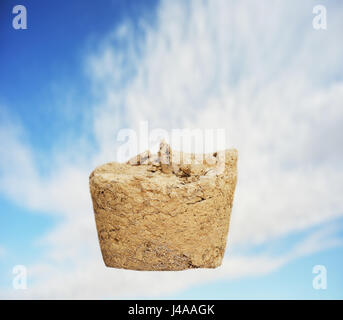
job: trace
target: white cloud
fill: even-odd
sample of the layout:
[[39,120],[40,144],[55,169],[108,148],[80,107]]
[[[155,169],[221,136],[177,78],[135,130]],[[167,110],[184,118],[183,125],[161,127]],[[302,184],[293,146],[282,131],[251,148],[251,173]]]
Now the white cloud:
[[[343,82],[334,79],[343,62],[336,57],[338,52],[343,53],[343,46],[337,44],[335,39],[342,25],[340,16],[331,11],[330,17],[331,31],[325,34],[314,31],[311,25],[313,1],[305,1],[300,4],[280,1],[272,4],[266,1],[238,4],[231,1],[214,1],[208,3],[173,1],[163,1],[158,12],[157,29],[147,29],[142,58],[137,62],[129,49],[128,62],[136,65],[136,76],[119,91],[120,99],[108,101],[107,108],[114,110],[123,106],[128,115],[127,120],[131,127],[137,127],[140,121],[149,120],[150,127],[173,128],[191,127],[210,128],[226,128],[228,145],[239,149],[239,179],[233,216],[232,233],[234,241],[242,243],[261,242],[341,215],[343,210],[340,199],[343,175],[342,164],[334,160],[334,155],[340,152],[340,137],[342,133],[343,110],[340,106],[343,96]],[[117,51],[108,45],[98,60],[92,60],[99,76],[99,70],[107,76],[117,72]],[[106,141],[103,136],[113,137],[113,133],[100,125],[99,140]],[[105,112],[99,123],[111,123],[109,112]],[[109,86],[107,97],[112,97],[116,83]],[[107,77],[101,77],[96,80],[106,84]],[[132,34],[127,41],[132,42]]]
[[[71,270],[70,267],[64,268],[54,268],[49,265],[36,266],[34,272],[39,274],[40,282],[24,292],[14,292],[12,291],[2,292],[3,297],[9,298],[58,299],[58,298],[71,299],[108,298],[126,298],[155,297],[179,291],[195,284],[205,283],[211,280],[241,278],[239,277],[259,275],[273,271],[284,264],[284,259],[274,259],[267,257],[233,257],[224,262],[223,266],[213,272],[213,270],[203,270],[172,272],[141,272],[124,270],[106,269],[101,262],[92,261],[82,261],[88,264],[83,267],[81,262],[76,269]],[[101,257],[97,257],[99,261]]]
[[[308,255],[319,251],[325,248],[342,245],[342,239],[337,238],[333,228],[328,228],[314,233],[282,255],[274,256],[263,254],[259,255],[241,256],[233,255],[224,259],[222,266],[214,270],[210,269],[202,269],[173,272],[151,272],[122,270],[105,268],[101,260],[99,252],[94,248],[95,241],[87,242],[89,252],[87,256],[78,253],[73,260],[74,268],[70,268],[70,264],[61,264],[57,267],[50,263],[37,265],[29,268],[29,276],[33,285],[24,291],[10,291],[2,292],[2,296],[6,298],[29,299],[58,299],[62,297],[66,299],[113,298],[128,298],[159,297],[179,291],[193,285],[197,285],[216,280],[230,280],[263,275],[274,271],[300,256]],[[56,245],[60,247],[60,238],[56,238]],[[78,238],[74,235],[73,239]],[[90,252],[92,257],[90,260]]]
[[[94,88],[103,101],[93,109],[95,116],[92,130],[97,140],[100,152],[91,159],[84,157],[81,149],[78,161],[71,163],[65,154],[58,162],[51,160],[52,172],[48,177],[40,177],[31,149],[23,140],[21,131],[9,126],[0,128],[0,139],[7,142],[1,147],[0,191],[35,210],[58,213],[64,216],[64,221],[40,241],[48,246],[46,259],[31,269],[38,285],[27,292],[33,297],[124,297],[165,294],[192,284],[224,277],[229,278],[261,274],[274,270],[294,258],[326,247],[313,245],[313,238],[282,257],[259,256],[229,257],[219,270],[201,270],[176,273],[143,273],[105,269],[99,253],[88,187],[88,175],[94,166],[115,159],[116,131],[124,126],[136,128],[141,120],[148,120],[150,127],[167,129],[188,127],[211,128],[226,128],[228,145],[239,149],[239,177],[230,232],[230,246],[241,245],[251,247],[258,243],[266,243],[295,231],[304,230],[342,215],[343,209],[341,198],[343,174],[339,142],[342,134],[343,112],[340,104],[343,99],[342,64],[343,45],[338,40],[343,23],[338,13],[331,11],[328,31],[320,33],[313,30],[311,16],[314,1],[292,2],[249,1],[242,3],[224,0],[207,2],[193,1],[162,1],[157,11],[156,24],[142,24],[143,38],[127,23],[104,39],[98,50],[90,54],[88,71],[94,82]],[[319,238],[329,246],[339,244],[325,233]],[[44,274],[51,280],[44,281]]]
[[50,171],[48,176],[44,177],[39,174],[35,160],[35,155],[28,144],[25,140],[23,127],[6,117],[3,120],[0,127],[0,139],[2,143],[0,145],[0,191],[17,202],[30,208],[30,209],[57,214],[72,215],[83,214],[84,211],[89,210],[89,193],[87,188],[88,180],[88,175],[84,173],[91,171],[92,163],[88,163],[88,167],[82,167],[82,163],[78,163],[80,166],[67,162],[68,154],[60,159],[50,161]]

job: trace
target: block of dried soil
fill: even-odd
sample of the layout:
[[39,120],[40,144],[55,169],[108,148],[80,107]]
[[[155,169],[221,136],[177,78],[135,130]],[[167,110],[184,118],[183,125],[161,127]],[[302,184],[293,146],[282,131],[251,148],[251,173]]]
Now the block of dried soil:
[[233,149],[204,155],[185,154],[180,152],[173,152],[167,144],[162,141],[158,155],[153,155],[147,151],[125,163],[108,163],[98,167],[91,173],[89,182],[100,246],[105,264],[110,267],[138,270],[181,270],[191,268],[215,268],[221,264],[225,250],[237,176],[237,151]]

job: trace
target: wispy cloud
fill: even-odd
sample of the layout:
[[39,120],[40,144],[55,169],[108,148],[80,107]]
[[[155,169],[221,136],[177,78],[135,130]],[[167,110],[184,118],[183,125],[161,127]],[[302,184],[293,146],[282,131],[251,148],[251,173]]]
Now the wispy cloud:
[[[315,2],[289,3],[249,2],[242,4],[226,1],[201,2],[163,1],[158,11],[156,27],[145,30],[145,40],[140,59],[130,59],[134,54],[128,54],[128,63],[134,66],[135,74],[126,85],[121,86],[115,81],[107,87],[109,75],[118,73],[117,62],[122,54],[108,44],[103,50],[103,54],[92,60],[97,75],[96,82],[105,83],[107,110],[125,110],[126,120],[134,129],[142,119],[148,120],[151,128],[179,128],[186,127],[209,128],[226,128],[228,145],[239,149],[239,178],[232,227],[233,241],[244,243],[263,242],[294,230],[299,230],[342,214],[340,195],[343,174],[342,165],[337,161],[341,131],[337,125],[343,123],[343,110],[340,106],[343,95],[343,83],[337,79],[337,70],[341,70],[342,63],[337,57],[337,52],[343,53],[343,48],[335,40],[342,24],[339,14],[331,11],[330,19],[331,31],[319,33],[312,29],[312,9]],[[108,123],[111,130],[99,125],[96,133],[101,141],[108,141],[107,150],[113,145],[114,120],[117,116],[109,111],[102,114],[97,120],[99,124]],[[136,38],[129,32],[125,41],[134,42]],[[326,48],[325,53],[318,46],[318,42]]]
[[[286,254],[273,256],[268,254],[232,256],[225,258],[222,266],[214,270],[201,269],[176,272],[142,272],[104,268],[100,254],[94,254],[90,260],[90,254],[82,256],[79,251],[72,261],[74,268],[68,263],[60,263],[56,268],[56,262],[61,262],[57,258],[54,263],[38,264],[29,268],[29,276],[34,285],[22,292],[3,291],[2,296],[8,298],[32,298],[37,299],[42,298],[57,299],[62,297],[66,299],[111,298],[127,298],[158,297],[180,291],[193,285],[197,285],[221,279],[230,280],[263,275],[274,271],[300,256],[305,256],[336,245],[341,245],[341,240],[337,240],[330,228],[315,233],[293,247]],[[92,250],[94,242],[88,244]],[[328,238],[326,233],[331,233]]]
[[[94,166],[115,159],[116,132],[125,125],[136,129],[140,121],[148,120],[151,127],[168,129],[188,127],[209,128],[226,128],[228,145],[239,149],[239,177],[230,232],[230,245],[251,247],[338,217],[343,213],[341,198],[343,174],[339,142],[342,134],[343,112],[340,104],[343,99],[342,64],[343,45],[338,40],[343,24],[340,15],[332,10],[330,17],[330,29],[321,33],[312,29],[311,13],[314,1],[291,2],[249,1],[242,3],[227,0],[206,2],[196,1],[162,1],[157,10],[155,23],[141,23],[139,32],[128,22],[102,40],[98,48],[87,57],[87,69],[101,102],[92,109],[94,120],[91,129],[99,148],[99,153],[90,158],[81,152],[76,162],[69,162],[66,154],[58,161],[51,159],[52,174],[43,177],[37,168],[31,148],[23,139],[23,130],[11,125],[1,126],[0,137],[6,144],[1,146],[0,191],[32,209],[63,215],[64,219],[53,231],[43,237],[42,242],[48,246],[47,253],[40,263],[30,267],[35,286],[26,292],[32,297],[71,298],[94,297],[124,297],[165,294],[190,285],[223,277],[230,278],[264,274],[276,269],[295,258],[326,247],[313,245],[312,240],[279,257],[259,256],[228,257],[219,270],[201,270],[176,273],[142,273],[104,268],[98,247],[88,188],[88,175]],[[330,246],[337,244],[325,233],[319,239]]]

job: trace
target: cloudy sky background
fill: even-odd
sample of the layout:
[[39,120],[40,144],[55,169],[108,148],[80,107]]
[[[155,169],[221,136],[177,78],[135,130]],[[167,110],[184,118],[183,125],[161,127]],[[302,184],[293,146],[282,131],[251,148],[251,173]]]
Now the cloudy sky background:
[[[226,1],[104,1],[101,6],[93,1],[27,1],[28,30],[12,29],[14,1],[5,0],[0,7],[0,298],[201,298],[205,299],[256,298],[343,298],[343,204],[341,197],[343,186],[342,141],[343,129],[343,45],[341,38],[343,27],[343,7],[341,1]],[[88,174],[99,164],[115,160],[120,143],[116,137],[121,128],[137,129],[141,121],[148,121],[150,129],[198,128],[203,129],[226,128],[226,145],[239,150],[239,176],[226,255],[222,266],[214,270],[196,270],[177,272],[138,272],[105,268],[100,254],[88,186]],[[20,263],[28,269],[28,290],[14,290],[12,268]],[[313,6],[324,3],[327,10],[327,30],[315,30],[312,25]],[[328,285],[327,290],[314,290],[312,269],[316,264],[327,267]]]

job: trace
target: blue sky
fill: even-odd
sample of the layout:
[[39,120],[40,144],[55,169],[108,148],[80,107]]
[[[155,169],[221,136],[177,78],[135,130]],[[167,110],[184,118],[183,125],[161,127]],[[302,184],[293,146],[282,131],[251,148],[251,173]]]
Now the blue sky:
[[[341,102],[343,98],[343,45],[340,40],[343,23],[343,7],[339,1],[326,0],[328,30],[314,30],[312,8],[321,1],[279,1],[275,4],[263,1],[238,4],[233,1],[102,1],[100,5],[93,1],[22,1],[27,9],[27,30],[14,30],[12,9],[18,2],[6,0],[0,3],[0,226],[0,298],[178,298],[227,299],[254,298],[335,299],[343,297],[342,250],[343,209],[341,195],[343,176],[341,143],[343,116]],[[150,128],[226,128],[228,146],[239,150],[239,178],[228,242],[227,254],[220,269],[171,273],[152,273],[105,269],[100,255],[88,188],[88,175],[95,166],[116,159],[118,131],[123,128],[137,129],[142,121],[149,121]],[[12,289],[12,267],[18,263],[28,268],[28,290]],[[312,269],[316,264],[327,267],[328,286],[326,290],[314,290]]]

